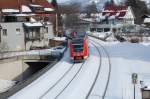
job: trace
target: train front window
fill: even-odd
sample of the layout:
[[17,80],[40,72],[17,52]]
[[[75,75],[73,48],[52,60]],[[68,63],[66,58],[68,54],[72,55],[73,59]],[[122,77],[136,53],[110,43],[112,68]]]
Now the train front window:
[[73,45],[74,52],[79,52],[83,51],[83,44],[77,44]]

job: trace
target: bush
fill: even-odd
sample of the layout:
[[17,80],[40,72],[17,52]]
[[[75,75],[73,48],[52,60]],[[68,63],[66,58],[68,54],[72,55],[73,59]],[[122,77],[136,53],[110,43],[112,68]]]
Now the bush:
[[123,42],[125,42],[127,40],[122,37],[117,35],[115,37],[118,41]]
[[129,41],[132,43],[139,43],[139,39],[137,38],[133,38]]

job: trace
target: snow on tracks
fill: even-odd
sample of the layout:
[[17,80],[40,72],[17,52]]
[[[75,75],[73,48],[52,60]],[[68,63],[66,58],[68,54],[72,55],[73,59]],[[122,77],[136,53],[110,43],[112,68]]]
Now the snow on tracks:
[[105,99],[106,94],[108,87],[110,79],[111,73],[111,63],[110,59],[109,54],[105,48],[96,40],[94,38],[90,38],[91,41],[94,42],[100,51],[102,55],[101,71],[100,72],[96,83],[93,89],[89,98],[90,99]]
[[69,69],[70,71],[70,67],[71,69],[73,65],[74,64],[70,63],[69,53],[69,49],[64,55],[66,56],[62,58],[64,59],[59,60],[61,61],[59,62],[53,67],[40,77],[32,83],[15,94],[12,96],[8,98],[11,99],[38,99],[52,87],[61,79],[64,74],[65,76],[66,71],[67,73]]
[[83,67],[79,73],[77,75],[72,81],[68,87],[67,85],[67,88],[56,98],[59,99],[86,99],[88,94],[89,94],[89,91],[91,91],[91,87],[92,87],[99,69],[100,59],[100,57],[97,49],[91,44],[90,45],[90,56],[86,61]]

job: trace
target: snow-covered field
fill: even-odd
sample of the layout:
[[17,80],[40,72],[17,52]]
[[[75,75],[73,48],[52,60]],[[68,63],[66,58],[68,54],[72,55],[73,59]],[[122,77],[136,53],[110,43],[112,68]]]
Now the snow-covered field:
[[107,96],[107,99],[133,99],[133,86],[131,77],[132,73],[137,73],[138,75],[138,82],[136,86],[136,99],[141,99],[141,94],[140,87],[141,89],[140,81],[143,80],[146,86],[146,83],[150,83],[150,82],[147,82],[150,77],[150,52],[149,54],[150,48],[150,43],[145,43],[135,44],[127,42],[122,43],[118,42],[103,42],[95,39],[95,41],[96,41],[103,45],[108,51],[110,55],[111,59],[112,67],[110,84],[109,85],[106,96]]
[[[81,63],[76,64],[58,83],[54,86],[55,83],[63,76],[65,72],[69,70],[73,64],[70,62],[68,52],[66,52],[62,60],[51,69],[34,82],[11,97],[9,98],[12,99],[46,99],[52,99],[56,97],[56,95],[58,99],[84,99],[86,96],[92,85],[93,81],[96,76],[97,71],[98,71],[100,55],[98,55],[98,52],[95,47],[91,44],[90,45],[90,56],[83,66],[82,68],[76,76],[76,74],[80,67],[81,67]],[[142,43],[138,44],[126,42],[122,43],[118,42],[103,42],[94,38],[89,38],[97,42],[105,47],[109,53],[111,60],[111,72],[110,81],[108,85],[108,89],[107,90],[105,99],[133,99],[133,86],[131,77],[132,73],[137,73],[138,75],[138,80],[135,90],[136,88],[135,96],[136,94],[136,99],[141,99],[141,92],[140,87],[141,89],[140,80],[144,81],[145,86],[146,85],[150,84],[150,53],[149,55],[150,49],[150,43]],[[102,56],[101,67],[99,75],[94,87],[88,98],[91,99],[102,99],[102,97],[106,85],[109,68],[108,60],[104,52],[101,47],[97,44],[95,44],[99,49],[101,52]],[[74,76],[75,75],[75,79],[71,80]],[[69,82],[69,86],[65,86],[68,84]]]

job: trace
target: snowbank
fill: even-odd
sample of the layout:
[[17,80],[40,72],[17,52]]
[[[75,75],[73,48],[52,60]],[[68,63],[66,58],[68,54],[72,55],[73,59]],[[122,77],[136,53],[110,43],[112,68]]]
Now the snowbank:
[[54,37],[53,40],[60,41],[66,41],[66,37]]
[[1,93],[5,92],[13,86],[14,86],[16,82],[14,81],[4,80],[0,79],[0,93]]
[[58,47],[50,48],[50,49],[36,50],[25,51],[19,52],[12,52],[4,53],[0,54],[0,59],[8,58],[13,57],[27,55],[48,55],[59,56],[63,54],[66,48],[67,47],[61,46],[56,46]]

